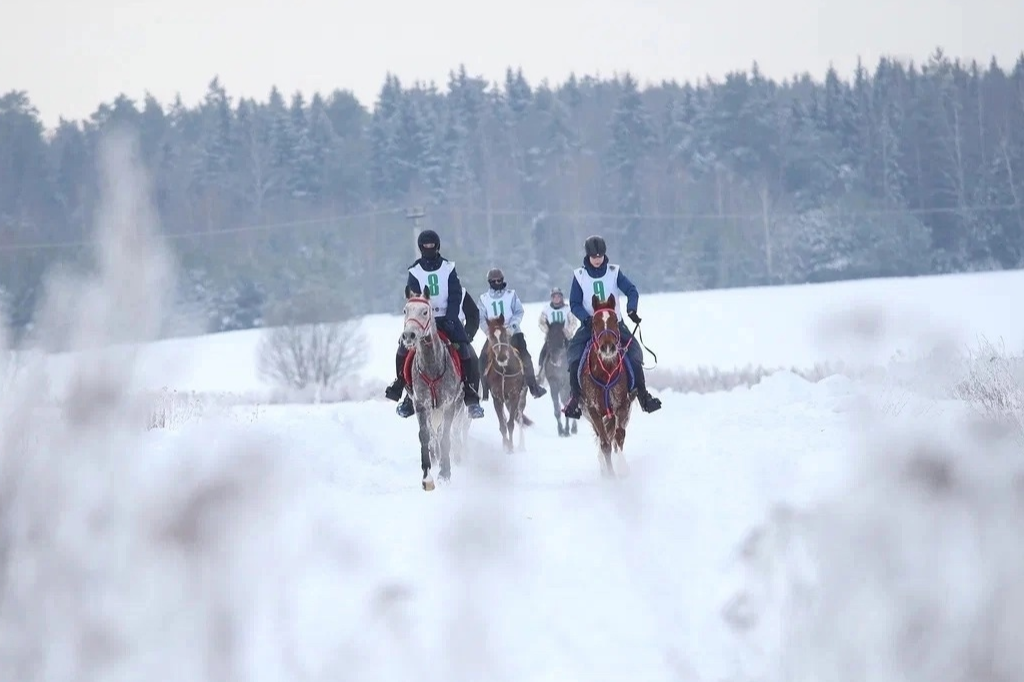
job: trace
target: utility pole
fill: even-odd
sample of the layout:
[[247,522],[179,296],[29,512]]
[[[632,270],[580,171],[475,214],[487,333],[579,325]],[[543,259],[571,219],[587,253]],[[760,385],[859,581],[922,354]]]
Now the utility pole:
[[419,251],[417,242],[420,229],[420,219],[425,218],[426,214],[422,207],[413,207],[407,209],[405,215],[406,219],[412,221],[413,241],[413,252],[414,258],[419,258]]

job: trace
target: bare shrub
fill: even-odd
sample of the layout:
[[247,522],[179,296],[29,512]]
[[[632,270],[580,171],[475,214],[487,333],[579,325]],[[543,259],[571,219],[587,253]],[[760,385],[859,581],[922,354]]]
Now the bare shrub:
[[358,319],[339,323],[318,323],[302,325],[285,325],[265,330],[258,351],[258,369],[262,377],[291,392],[308,392],[311,388],[319,398],[351,377],[365,363],[366,351],[365,335],[360,331]]
[[258,417],[261,404],[265,398],[261,396],[230,392],[211,392],[181,391],[165,387],[158,391],[147,392],[143,397],[151,406],[147,416],[147,430],[179,428],[191,423],[196,423],[208,417],[223,417],[230,416],[235,407],[247,407],[246,421],[252,422]]
[[[766,377],[780,371],[787,371],[784,367],[768,368],[761,366],[748,365],[744,367],[728,370],[702,366],[694,370],[660,370],[650,372],[647,377],[648,387],[657,390],[671,390],[683,393],[692,393],[703,394],[724,391],[729,391],[741,386],[750,387],[757,384]],[[801,368],[793,367],[788,370],[813,383],[837,374],[847,374],[849,370],[842,365],[818,364],[809,368]]]
[[1001,340],[998,346],[982,336],[976,350],[967,352],[960,377],[951,389],[952,397],[963,400],[980,416],[1013,430],[1020,441],[1024,442],[1024,356],[1008,354]]

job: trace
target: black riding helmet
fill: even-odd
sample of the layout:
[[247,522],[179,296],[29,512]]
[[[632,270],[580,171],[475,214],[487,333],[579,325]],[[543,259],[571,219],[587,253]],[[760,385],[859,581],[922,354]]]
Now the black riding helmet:
[[594,256],[606,256],[606,243],[603,237],[596,235],[592,235],[586,239],[584,246],[587,257]]
[[[425,259],[429,260],[438,256],[440,248],[440,239],[437,233],[433,229],[428,229],[421,232],[418,236],[417,243],[421,256]],[[432,248],[425,248],[424,244],[432,244]]]
[[498,268],[491,268],[487,274],[487,280],[490,288],[496,291],[500,291],[506,288],[507,285],[502,271]]

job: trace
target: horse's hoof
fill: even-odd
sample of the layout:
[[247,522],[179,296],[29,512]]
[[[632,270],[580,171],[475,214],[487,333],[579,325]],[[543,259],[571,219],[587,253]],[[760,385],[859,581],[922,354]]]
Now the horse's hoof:
[[424,491],[432,491],[436,488],[432,477],[429,475],[422,480],[422,487]]

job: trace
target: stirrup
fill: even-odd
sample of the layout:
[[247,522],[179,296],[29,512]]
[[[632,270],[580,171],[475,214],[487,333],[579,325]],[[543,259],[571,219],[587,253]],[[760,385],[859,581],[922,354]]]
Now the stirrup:
[[582,412],[579,403],[579,399],[571,396],[569,401],[565,406],[562,411],[565,416],[569,418],[578,419],[582,418]]
[[661,409],[662,405],[661,400],[652,395],[646,390],[637,391],[637,397],[642,410],[647,413],[651,413]]
[[396,408],[396,414],[403,418],[407,418],[411,416],[415,413],[415,407],[410,397],[406,395]]

